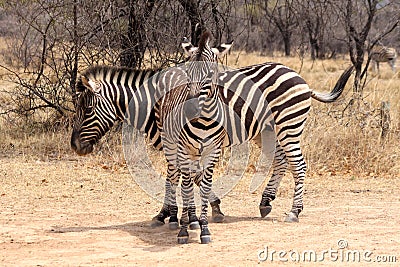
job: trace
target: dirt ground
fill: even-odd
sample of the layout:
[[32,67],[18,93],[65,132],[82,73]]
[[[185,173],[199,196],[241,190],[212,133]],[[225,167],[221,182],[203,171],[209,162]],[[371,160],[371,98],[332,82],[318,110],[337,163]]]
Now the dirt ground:
[[[285,177],[268,219],[259,218],[258,204],[261,196],[259,190],[255,195],[248,192],[246,182],[241,183],[223,199],[222,209],[227,216],[225,224],[210,223],[213,242],[207,245],[200,244],[198,231],[191,231],[188,245],[178,245],[176,241],[177,231],[170,231],[167,226],[154,229],[149,226],[151,219],[162,205],[148,196],[135,184],[127,168],[95,164],[89,157],[73,157],[43,161],[21,156],[0,158],[0,266],[180,266],[185,263],[191,266],[264,266],[281,265],[283,260],[295,266],[314,265],[313,250],[320,264],[327,265],[347,264],[365,266],[369,260],[368,266],[398,266],[400,259],[400,220],[398,215],[400,200],[400,177],[365,177],[343,176],[332,173],[320,174],[312,173],[306,178],[305,208],[297,224],[283,223],[285,212],[290,209],[292,194],[292,180],[289,176]],[[362,255],[359,259],[351,253]]]

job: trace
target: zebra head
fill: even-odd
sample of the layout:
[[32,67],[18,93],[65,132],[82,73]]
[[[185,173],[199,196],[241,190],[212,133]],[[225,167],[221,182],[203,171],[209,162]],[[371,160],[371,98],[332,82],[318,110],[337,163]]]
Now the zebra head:
[[93,147],[104,134],[110,129],[117,119],[115,109],[111,102],[106,99],[103,88],[103,84],[100,82],[82,75],[78,80],[76,84],[76,90],[77,94],[76,101],[76,112],[74,117],[73,130],[71,140],[71,147],[78,155],[85,155],[90,153],[93,151]]
[[189,58],[187,65],[187,76],[189,80],[187,85],[191,95],[198,95],[198,107],[201,111],[205,102],[210,98],[216,97],[218,94],[217,86],[218,74],[218,58],[226,54],[229,50],[233,42],[222,44],[216,48],[211,48],[209,45],[209,41],[212,34],[208,31],[204,31],[201,36],[197,47],[195,47],[185,38],[182,46],[186,54]]

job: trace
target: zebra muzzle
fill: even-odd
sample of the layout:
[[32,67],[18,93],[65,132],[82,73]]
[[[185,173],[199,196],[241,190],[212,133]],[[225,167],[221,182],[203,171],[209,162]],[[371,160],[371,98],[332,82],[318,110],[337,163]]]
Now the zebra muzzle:
[[197,99],[190,99],[188,102],[187,100],[184,106],[184,112],[185,116],[188,121],[196,121],[200,116],[201,112],[201,108]]
[[75,132],[73,132],[71,139],[71,147],[77,154],[82,156],[91,153],[93,150],[93,144],[92,144],[88,142],[81,142],[80,140],[79,133]]

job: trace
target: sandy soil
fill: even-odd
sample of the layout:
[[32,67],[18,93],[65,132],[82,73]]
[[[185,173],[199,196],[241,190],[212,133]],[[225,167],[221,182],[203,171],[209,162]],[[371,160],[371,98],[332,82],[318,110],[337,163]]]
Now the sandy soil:
[[[329,265],[346,264],[348,252],[361,253],[360,262],[352,265],[365,266],[367,260],[371,260],[370,266],[377,266],[380,259],[393,262],[394,258],[380,256],[396,256],[398,265],[400,261],[400,220],[398,215],[400,199],[400,177],[357,177],[336,175],[332,173],[309,175],[306,181],[305,208],[297,224],[283,223],[284,213],[290,209],[292,190],[292,180],[289,176],[284,179],[278,198],[273,204],[273,210],[266,220],[259,218],[258,205],[261,193],[249,194],[245,181],[238,185],[223,201],[222,209],[227,216],[225,224],[210,224],[213,242],[207,245],[199,244],[199,231],[191,231],[189,245],[178,245],[176,241],[177,231],[171,231],[165,226],[155,229],[149,227],[151,219],[161,207],[160,203],[150,198],[136,185],[125,167],[99,165],[87,158],[76,157],[41,161],[22,156],[0,159],[0,266],[179,266],[185,263],[195,266],[263,266],[280,265],[285,258],[292,266],[297,254],[301,257],[296,266],[310,265],[307,252],[315,251],[319,260],[325,257],[320,264]],[[383,266],[395,266],[396,263],[379,263]],[[281,261],[274,251],[282,251]],[[269,257],[265,259],[266,254],[259,251],[267,252]],[[334,254],[327,254],[331,250]]]

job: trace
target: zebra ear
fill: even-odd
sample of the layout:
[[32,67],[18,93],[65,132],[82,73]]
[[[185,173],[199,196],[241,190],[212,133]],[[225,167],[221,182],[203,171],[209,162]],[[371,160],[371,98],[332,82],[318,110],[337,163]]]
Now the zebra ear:
[[79,76],[79,78],[77,80],[75,87],[75,89],[77,93],[81,93],[85,91],[87,86],[86,85],[87,81],[83,76]]
[[89,81],[86,77],[82,76],[81,79],[83,85],[88,89],[94,93],[98,94],[99,93],[100,93],[101,88],[101,84],[95,81],[89,79]]
[[233,41],[232,41],[228,43],[222,44],[216,48],[212,48],[212,51],[219,57],[221,57],[225,55],[230,49],[233,44]]
[[197,49],[197,47],[194,47],[185,36],[184,39],[181,45],[184,50],[185,54],[188,56],[192,56],[193,54]]

